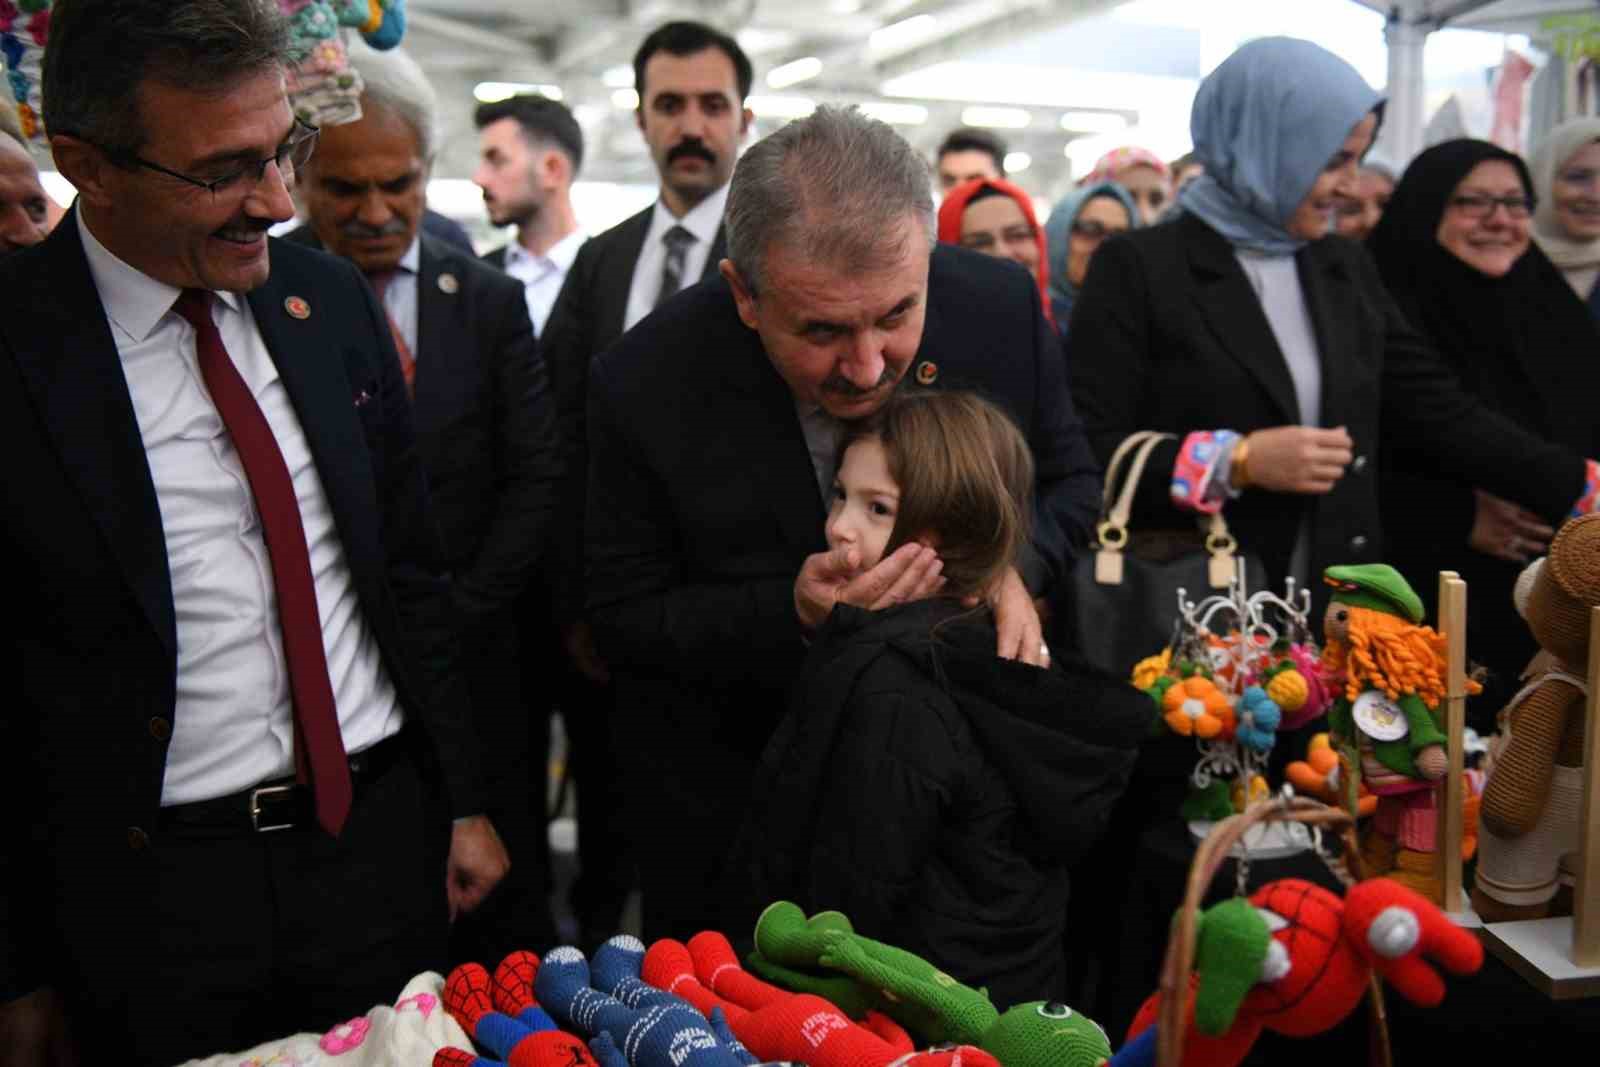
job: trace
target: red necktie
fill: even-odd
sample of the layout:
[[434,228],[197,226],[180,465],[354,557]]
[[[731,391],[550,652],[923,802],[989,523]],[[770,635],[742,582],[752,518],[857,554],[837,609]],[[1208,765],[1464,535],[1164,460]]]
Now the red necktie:
[[415,360],[400,328],[388,310],[385,299],[389,287],[396,275],[397,271],[383,271],[368,276],[369,282],[375,290],[378,300],[390,327],[393,340],[398,353],[404,381],[410,394],[414,394]]
[[328,669],[305,532],[291,476],[267,419],[226,351],[211,313],[211,292],[187,288],[173,307],[196,331],[199,364],[203,378],[237,452],[257,506],[270,559],[293,703],[297,777],[312,786],[318,823],[333,836],[339,835],[351,807],[352,787],[347,755],[343,744]]

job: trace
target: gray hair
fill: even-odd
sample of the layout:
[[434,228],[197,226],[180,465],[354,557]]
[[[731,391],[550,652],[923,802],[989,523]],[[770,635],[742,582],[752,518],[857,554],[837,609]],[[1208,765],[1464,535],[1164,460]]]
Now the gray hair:
[[437,94],[418,63],[400,48],[380,51],[352,41],[349,50],[350,65],[363,81],[362,108],[373,106],[385,108],[401,119],[416,134],[418,153],[425,162],[432,159],[437,143]]
[[739,162],[730,183],[725,219],[729,256],[753,293],[762,285],[766,255],[775,243],[782,243],[807,260],[829,263],[856,275],[894,263],[905,250],[896,230],[909,214],[919,218],[932,249],[936,234],[931,179],[928,163],[886,123],[869,118],[856,109],[823,106],[808,117],[790,123],[751,147]]
[[182,89],[217,91],[285,63],[289,39],[286,20],[269,0],[58,0],[53,5],[42,75],[43,121],[50,134],[68,134],[98,146],[117,162],[128,163],[150,136],[140,113],[138,89],[147,79]]

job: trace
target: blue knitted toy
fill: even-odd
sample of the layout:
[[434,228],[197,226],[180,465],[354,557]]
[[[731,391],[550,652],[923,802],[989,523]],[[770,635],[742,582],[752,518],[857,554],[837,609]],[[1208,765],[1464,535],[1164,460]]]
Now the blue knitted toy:
[[[638,1010],[656,1007],[680,1006],[692,1011],[698,1010],[681,998],[646,983],[639,978],[646,949],[642,942],[630,935],[617,935],[598,948],[591,961],[591,985],[602,992],[610,994],[629,1007]],[[720,1010],[713,1010],[709,1018],[713,1030],[726,1046],[745,1064],[752,1065],[761,1062],[733,1034]]]
[[631,1067],[747,1067],[746,1063],[718,1039],[705,1017],[689,1008],[675,1005],[656,1005],[639,1012],[610,995],[591,988],[589,963],[580,951],[570,947],[560,947],[543,956],[535,981],[536,998],[555,1018],[578,1033],[592,1037],[608,1033]]

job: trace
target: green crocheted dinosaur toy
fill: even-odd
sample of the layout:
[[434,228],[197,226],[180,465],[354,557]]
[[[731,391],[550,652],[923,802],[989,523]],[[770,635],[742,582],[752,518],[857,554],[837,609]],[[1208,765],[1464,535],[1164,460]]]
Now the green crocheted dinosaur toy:
[[757,922],[752,967],[778,985],[828,998],[841,995],[850,1003],[833,1002],[850,1014],[875,1008],[895,1019],[924,1046],[950,1042],[979,1046],[1008,1067],[1099,1067],[1111,1057],[1109,1039],[1094,1021],[1060,1003],[1032,1002],[999,1013],[983,990],[967,987],[917,955],[855,933],[847,918],[838,912],[822,912],[808,919],[796,904],[780,901],[768,907]]

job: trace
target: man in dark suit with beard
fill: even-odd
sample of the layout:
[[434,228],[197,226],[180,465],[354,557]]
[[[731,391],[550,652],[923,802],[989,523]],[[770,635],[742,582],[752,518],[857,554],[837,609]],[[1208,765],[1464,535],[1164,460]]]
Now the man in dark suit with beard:
[[728,205],[729,254],[717,278],[676,296],[599,358],[591,380],[589,500],[586,533],[590,606],[598,639],[619,681],[620,754],[634,794],[647,936],[680,936],[738,921],[744,879],[725,859],[748,797],[751,775],[804,655],[806,637],[839,601],[871,609],[937,590],[937,552],[911,543],[863,574],[844,550],[826,552],[823,532],[840,426],[874,411],[895,387],[972,389],[985,394],[1015,418],[1033,449],[1037,475],[1032,553],[991,590],[1004,657],[1047,660],[1032,599],[1047,594],[1086,542],[1097,510],[1100,477],[1066,391],[1064,362],[1029,275],[1015,266],[934,243],[928,165],[890,128],[852,111],[824,108],[751,147],[733,176]]
[[314,244],[354,262],[378,292],[411,384],[418,445],[450,567],[463,629],[463,666],[472,693],[473,719],[483,744],[490,813],[511,855],[512,869],[480,911],[458,923],[451,936],[453,960],[498,960],[519,947],[541,952],[556,940],[547,904],[544,802],[545,732],[528,712],[518,654],[516,607],[541,558],[552,524],[559,465],[553,414],[521,285],[476,259],[418,231],[434,140],[435,95],[419,67],[402,49],[357,54],[351,63],[364,82],[361,120],[326,129],[302,182],[309,223],[287,239]]
[[265,235],[294,212],[287,188],[315,148],[315,132],[295,121],[284,92],[284,20],[267,0],[57,0],[44,65],[45,118],[56,162],[80,194],[73,210],[44,243],[0,260],[0,283],[18,313],[0,317],[0,444],[7,454],[5,530],[8,603],[20,622],[0,646],[12,692],[0,713],[1,797],[13,825],[0,841],[0,1043],[10,1063],[41,1064],[64,1005],[85,1063],[168,1063],[333,1024],[393,999],[411,975],[442,965],[450,915],[477,906],[506,870],[505,852],[489,821],[457,660],[455,609],[433,530],[405,387],[383,311],[349,265]]

